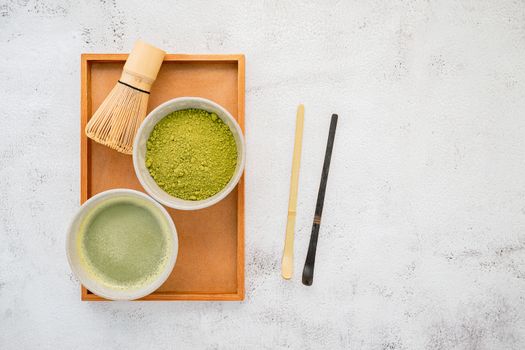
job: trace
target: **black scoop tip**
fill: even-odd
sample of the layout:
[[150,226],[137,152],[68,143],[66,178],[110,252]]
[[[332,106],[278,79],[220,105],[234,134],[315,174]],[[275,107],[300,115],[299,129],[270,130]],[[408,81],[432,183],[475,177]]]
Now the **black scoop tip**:
[[307,262],[304,267],[302,277],[302,283],[306,286],[311,286],[313,282],[313,264],[310,260],[310,262]]

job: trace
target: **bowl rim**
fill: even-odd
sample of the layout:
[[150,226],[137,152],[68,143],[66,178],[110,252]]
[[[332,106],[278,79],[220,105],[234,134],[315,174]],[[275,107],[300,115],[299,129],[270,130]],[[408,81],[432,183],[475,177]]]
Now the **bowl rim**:
[[[209,99],[201,97],[185,96],[171,99],[159,105],[150,112],[142,122],[135,136],[132,155],[135,174],[145,191],[153,198],[160,203],[168,207],[179,210],[197,210],[207,208],[214,205],[219,202],[231,193],[238,184],[243,174],[246,161],[246,144],[244,138],[244,133],[236,119],[231,114],[228,110],[219,104]],[[206,103],[211,105],[215,108],[220,110],[232,121],[240,140],[240,151],[241,153],[239,169],[232,177],[228,183],[223,189],[213,196],[208,198],[216,197],[211,200],[195,201],[202,203],[197,204],[193,201],[188,201],[172,196],[164,191],[169,196],[185,202],[188,205],[180,205],[157,197],[143,178],[140,169],[141,166],[145,169],[145,165],[138,164],[138,145],[140,137],[148,121],[160,110],[170,105],[189,101],[196,101]]]
[[[77,209],[68,226],[65,245],[67,258],[70,268],[83,286],[95,294],[103,298],[116,301],[121,300],[133,300],[142,298],[150,294],[159,288],[169,277],[177,261],[179,244],[177,230],[172,218],[164,207],[145,193],[136,190],[124,188],[116,188],[101,192],[88,199]],[[108,198],[118,197],[120,195],[129,195],[139,197],[148,201],[158,208],[165,218],[173,241],[170,259],[163,270],[154,281],[147,285],[138,289],[132,291],[120,290],[115,290],[115,294],[109,294],[99,289],[98,284],[95,280],[82,278],[79,272],[81,270],[86,271],[80,266],[73,263],[72,254],[70,247],[71,242],[78,233],[78,230],[72,230],[77,223],[87,213],[86,211],[90,204]]]

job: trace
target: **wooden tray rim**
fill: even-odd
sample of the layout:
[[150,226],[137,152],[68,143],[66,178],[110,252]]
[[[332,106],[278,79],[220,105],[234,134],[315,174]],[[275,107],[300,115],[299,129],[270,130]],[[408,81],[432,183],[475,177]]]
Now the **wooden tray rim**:
[[[245,296],[245,275],[244,232],[245,228],[244,217],[244,173],[238,184],[237,213],[237,291],[233,293],[209,293],[203,292],[181,293],[160,292],[151,294],[137,301],[243,301]],[[126,61],[128,54],[116,54],[82,53],[81,58],[81,113],[80,136],[81,175],[80,184],[81,188],[80,199],[80,204],[84,203],[88,198],[89,181],[88,177],[89,161],[89,143],[84,131],[88,118],[91,102],[89,93],[91,85],[91,74],[90,67],[91,63]],[[237,120],[243,132],[245,132],[244,120],[245,108],[245,56],[241,54],[166,54],[164,61],[201,61],[205,62],[226,61],[232,61],[237,62],[238,80]],[[81,284],[81,301],[108,301],[90,292]]]

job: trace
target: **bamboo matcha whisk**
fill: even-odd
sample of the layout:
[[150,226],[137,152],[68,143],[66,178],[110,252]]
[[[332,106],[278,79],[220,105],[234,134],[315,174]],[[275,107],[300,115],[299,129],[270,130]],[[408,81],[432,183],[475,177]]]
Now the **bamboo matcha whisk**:
[[97,142],[126,154],[131,154],[135,135],[146,114],[151,87],[156,78],[165,55],[164,51],[139,40],[135,45],[124,66],[122,74],[118,82],[94,114],[86,126],[85,131],[87,136]]

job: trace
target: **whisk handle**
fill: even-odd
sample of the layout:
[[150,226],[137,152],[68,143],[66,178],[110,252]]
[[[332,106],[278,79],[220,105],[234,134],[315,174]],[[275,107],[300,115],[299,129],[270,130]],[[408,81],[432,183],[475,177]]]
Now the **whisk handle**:
[[125,63],[121,77],[119,80],[123,83],[130,85],[132,87],[149,92],[153,83],[157,76],[165,56],[165,52],[141,40],[138,40]]

